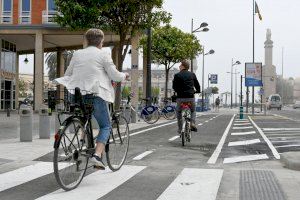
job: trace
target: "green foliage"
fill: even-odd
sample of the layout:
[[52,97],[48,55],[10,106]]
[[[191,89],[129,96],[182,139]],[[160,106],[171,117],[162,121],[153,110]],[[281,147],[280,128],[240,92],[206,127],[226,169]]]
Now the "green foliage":
[[23,98],[27,96],[26,91],[26,84],[24,80],[20,79],[19,80],[18,82],[19,86],[18,84],[19,88],[19,97]]
[[218,94],[219,92],[219,88],[217,87],[212,87],[211,90],[212,90],[212,94]]
[[155,97],[159,97],[160,93],[160,88],[158,87],[152,87],[152,96]]
[[122,92],[122,98],[126,98],[130,95],[131,91],[131,88],[128,86],[124,86]]

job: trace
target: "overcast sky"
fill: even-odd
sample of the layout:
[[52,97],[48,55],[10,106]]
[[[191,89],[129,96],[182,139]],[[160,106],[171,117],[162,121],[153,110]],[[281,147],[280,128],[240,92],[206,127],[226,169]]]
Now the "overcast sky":
[[[231,59],[238,60],[243,64],[236,67],[244,73],[244,62],[252,62],[252,0],[165,0],[164,8],[173,15],[172,24],[186,32],[191,32],[191,19],[194,18],[194,27],[196,28],[203,22],[208,22],[210,31],[205,33],[196,33],[201,43],[205,46],[206,50],[214,49],[216,53],[205,57],[205,83],[207,87],[207,73],[215,73],[219,75],[219,86],[222,92],[230,90],[230,74],[225,73],[230,70],[231,63]],[[272,40],[274,41],[273,58],[273,63],[277,68],[277,74],[281,74],[282,52],[282,47],[284,47],[284,77],[300,77],[300,59],[298,59],[300,54],[300,26],[299,22],[300,16],[300,0],[257,0],[263,19],[263,21],[259,21],[258,17],[255,18],[255,61],[264,63],[264,42],[266,38],[266,31],[269,27],[272,32]],[[26,66],[21,62],[20,72],[32,72],[32,67],[29,62]],[[200,82],[201,81],[202,57],[198,57],[198,64],[199,68],[197,73]],[[124,66],[130,65],[128,58]],[[20,61],[24,60],[23,56]]]

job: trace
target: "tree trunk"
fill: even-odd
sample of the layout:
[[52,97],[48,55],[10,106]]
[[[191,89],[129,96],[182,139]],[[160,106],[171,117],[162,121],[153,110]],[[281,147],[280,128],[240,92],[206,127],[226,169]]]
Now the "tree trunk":
[[169,70],[166,65],[166,70],[165,71],[166,75],[165,90],[165,99],[169,98],[168,97],[168,86],[169,74]]

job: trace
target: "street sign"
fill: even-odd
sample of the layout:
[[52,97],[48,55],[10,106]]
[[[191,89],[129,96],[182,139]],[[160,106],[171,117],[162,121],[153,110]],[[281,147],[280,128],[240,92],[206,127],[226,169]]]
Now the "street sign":
[[213,84],[217,84],[218,82],[218,75],[216,74],[211,74],[210,79],[210,83]]
[[246,63],[245,66],[245,86],[248,87],[255,86],[259,87],[263,86],[262,81],[262,63]]

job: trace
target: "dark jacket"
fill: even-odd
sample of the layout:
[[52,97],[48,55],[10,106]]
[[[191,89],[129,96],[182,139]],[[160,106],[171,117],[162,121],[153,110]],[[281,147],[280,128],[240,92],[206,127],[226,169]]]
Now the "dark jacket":
[[194,93],[200,93],[200,85],[195,74],[186,70],[181,70],[179,73],[175,74],[173,81],[173,88],[176,93],[178,98],[194,98]]

